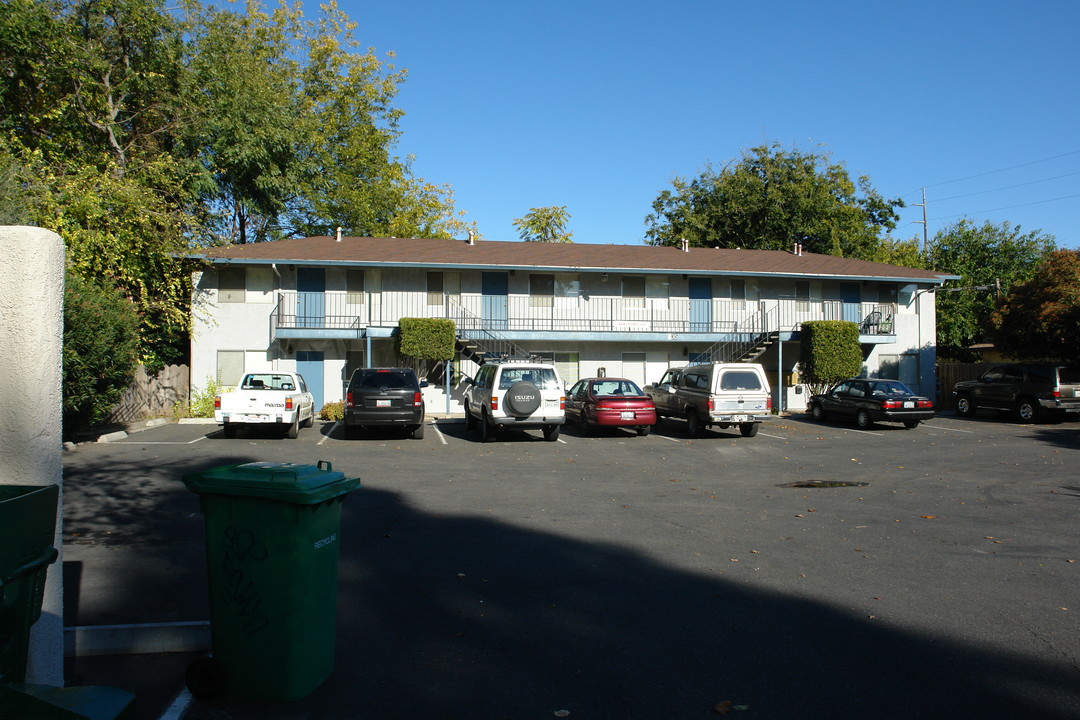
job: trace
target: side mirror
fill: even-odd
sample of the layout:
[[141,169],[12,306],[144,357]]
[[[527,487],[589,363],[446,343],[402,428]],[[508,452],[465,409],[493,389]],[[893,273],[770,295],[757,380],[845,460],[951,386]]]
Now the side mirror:
[[673,386],[668,386],[669,387],[667,389],[668,393],[672,394],[676,393],[676,388]]
[[429,385],[428,381],[425,379],[421,380],[420,379],[419,386],[422,388],[428,387]]

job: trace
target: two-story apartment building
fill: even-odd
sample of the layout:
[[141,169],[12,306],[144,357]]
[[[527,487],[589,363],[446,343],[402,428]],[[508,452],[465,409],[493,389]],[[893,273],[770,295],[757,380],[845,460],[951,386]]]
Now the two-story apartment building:
[[202,256],[209,266],[196,275],[191,358],[193,388],[204,387],[208,378],[232,385],[243,372],[270,369],[295,370],[303,374],[319,402],[341,400],[343,385],[353,368],[396,364],[394,338],[400,317],[448,317],[456,322],[459,353],[449,377],[472,376],[484,356],[529,353],[554,360],[567,383],[602,372],[646,383],[657,380],[667,367],[697,362],[751,360],[765,365],[775,390],[774,406],[797,410],[805,404],[797,376],[801,322],[823,319],[859,322],[867,375],[899,378],[926,395],[935,393],[935,289],[950,277],[934,272],[811,253],[705,248],[349,237],[312,237],[208,249]]

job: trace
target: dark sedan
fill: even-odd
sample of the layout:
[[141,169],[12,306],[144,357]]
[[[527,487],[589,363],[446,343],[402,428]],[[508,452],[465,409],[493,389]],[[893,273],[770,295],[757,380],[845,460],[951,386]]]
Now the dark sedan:
[[840,418],[853,419],[860,429],[867,429],[875,422],[901,422],[909,429],[917,427],[920,422],[932,419],[935,414],[932,400],[915,394],[904,384],[896,380],[888,380],[855,378],[841,381],[826,393],[812,396],[809,401],[808,409],[814,419],[820,421],[829,418]]
[[648,435],[657,420],[655,405],[636,383],[626,378],[599,377],[580,380],[568,391],[566,405],[566,420],[577,424],[584,434],[589,434],[599,427],[619,426],[634,428],[639,436]]

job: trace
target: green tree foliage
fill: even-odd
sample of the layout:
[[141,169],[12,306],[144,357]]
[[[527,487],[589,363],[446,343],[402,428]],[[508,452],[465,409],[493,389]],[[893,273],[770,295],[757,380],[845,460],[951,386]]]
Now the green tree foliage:
[[331,2],[321,6],[315,19],[304,19],[298,5],[281,4],[271,11],[255,0],[238,9],[207,7],[193,0],[65,0],[0,0],[0,216],[50,229],[65,238],[73,271],[88,279],[112,283],[135,303],[141,324],[141,357],[151,371],[183,352],[189,319],[189,269],[181,259],[194,246],[332,233],[341,225],[350,234],[450,237],[468,230],[448,188],[413,176],[409,162],[393,155],[401,112],[392,103],[406,74],[356,46],[353,23]]
[[778,250],[788,250],[798,241],[806,251],[871,260],[881,241],[881,232],[893,229],[898,218],[895,208],[904,206],[902,200],[882,198],[864,175],[853,182],[843,163],[833,163],[827,155],[787,150],[777,143],[752,148],[719,171],[709,166],[695,179],[676,178],[672,190],[664,190],[652,204],[653,212],[646,217],[646,242],[656,245],[678,245],[683,238],[692,246]]
[[79,431],[105,420],[118,403],[134,375],[138,361],[138,316],[134,305],[117,290],[85,280],[78,273],[68,272],[65,278],[63,368],[63,421],[65,437],[71,438]]
[[1002,305],[992,316],[993,333],[992,337],[997,348],[1010,357],[1022,360],[1048,360],[1075,363],[1080,356],[1080,250],[1057,250],[1046,254],[1029,280],[1015,284],[1010,290]]
[[838,381],[859,375],[862,368],[862,352],[859,340],[859,328],[856,323],[844,321],[815,321],[802,323],[800,371],[811,393],[821,393]]
[[399,342],[399,353],[412,358],[447,361],[453,358],[455,348],[456,326],[453,320],[436,318],[403,318],[399,320],[400,331]]
[[947,360],[974,361],[975,357],[967,348],[976,343],[989,341],[992,327],[991,316],[999,301],[997,287],[1004,296],[1015,285],[1029,280],[1041,262],[1055,247],[1055,240],[1036,231],[1023,233],[1019,226],[995,225],[986,221],[981,227],[965,219],[939,231],[931,241],[924,259],[926,266],[935,270],[961,276],[960,280],[950,284],[957,291],[937,293],[937,343],[939,355]]
[[521,218],[514,218],[513,225],[519,229],[519,235],[522,240],[529,242],[567,243],[572,243],[571,237],[573,233],[566,232],[565,227],[570,215],[565,206],[534,207]]

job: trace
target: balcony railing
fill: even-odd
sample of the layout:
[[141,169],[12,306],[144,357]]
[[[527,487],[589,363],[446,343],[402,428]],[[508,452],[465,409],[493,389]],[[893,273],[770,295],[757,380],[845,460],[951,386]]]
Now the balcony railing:
[[814,320],[848,320],[862,324],[863,335],[892,335],[896,307],[890,303],[844,303],[839,301],[786,298],[748,301],[724,299],[694,300],[683,298],[551,297],[459,295],[447,296],[425,293],[310,293],[282,291],[271,317],[272,329],[359,330],[368,326],[396,326],[401,317],[430,317],[454,319],[459,330],[486,330],[506,333],[543,331],[592,333],[647,332],[674,334],[717,334],[741,332],[756,318],[767,317],[770,327],[754,328],[755,332],[797,331],[802,322]]

